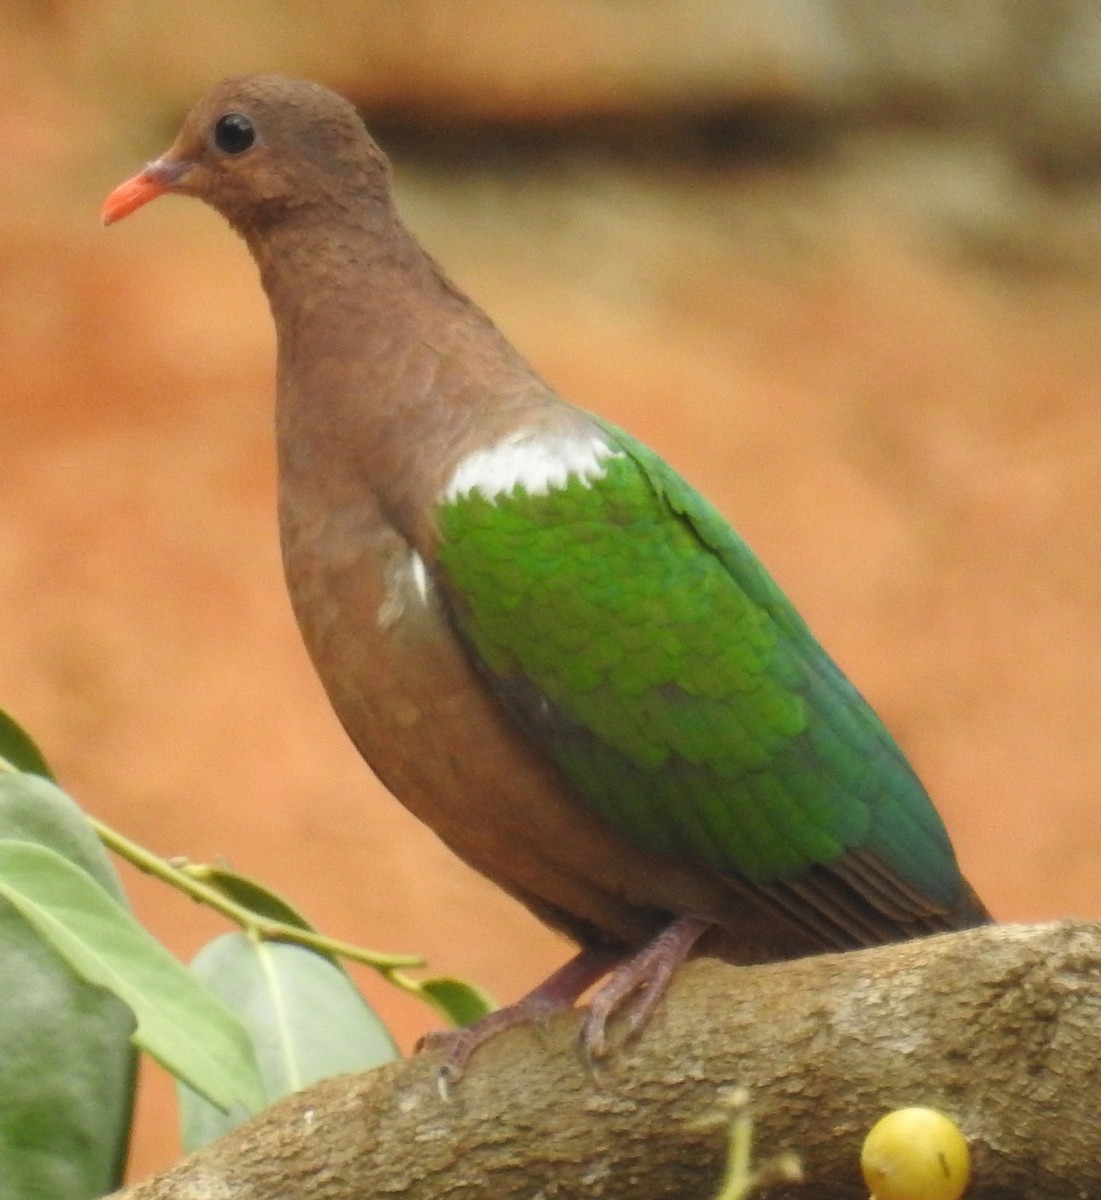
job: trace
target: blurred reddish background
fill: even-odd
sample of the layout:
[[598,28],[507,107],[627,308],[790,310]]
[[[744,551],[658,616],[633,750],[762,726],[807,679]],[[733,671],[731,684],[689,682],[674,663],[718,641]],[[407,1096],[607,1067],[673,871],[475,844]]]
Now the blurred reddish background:
[[[161,853],[226,861],[277,886],[331,934],[383,949],[424,952],[434,971],[461,974],[510,999],[564,959],[567,948],[453,859],[381,789],[347,744],[304,657],[283,591],[274,530],[271,416],[272,334],[252,263],[218,217],[191,202],[164,201],[107,233],[96,218],[105,191],[165,147],[194,96],[224,73],[269,69],[319,78],[359,102],[396,158],[407,220],[432,250],[567,397],[615,419],[662,451],[729,514],[902,742],[940,805],[972,882],[1002,920],[1101,915],[1101,637],[1101,36],[1085,2],[897,8],[868,3],[729,5],[724,0],[362,3],[145,5],[136,0],[22,2],[0,14],[0,388],[5,469],[0,477],[0,701],[36,735],[70,792],[91,811]],[[139,916],[184,957],[221,928],[193,906],[124,871]],[[132,1173],[146,1175],[178,1154],[166,1080],[146,1071]],[[406,1049],[434,1020],[415,1003],[367,976],[363,985]]]

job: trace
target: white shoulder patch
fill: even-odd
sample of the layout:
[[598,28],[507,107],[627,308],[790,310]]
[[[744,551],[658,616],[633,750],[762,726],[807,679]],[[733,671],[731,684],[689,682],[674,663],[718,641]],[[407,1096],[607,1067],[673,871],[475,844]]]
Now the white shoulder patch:
[[521,430],[510,434],[494,445],[474,451],[460,462],[441,495],[442,502],[450,503],[477,490],[490,502],[520,486],[530,495],[545,495],[553,488],[562,488],[572,476],[586,485],[606,474],[605,460],[623,457],[623,452],[615,449],[601,436],[576,437],[548,434],[535,430]]

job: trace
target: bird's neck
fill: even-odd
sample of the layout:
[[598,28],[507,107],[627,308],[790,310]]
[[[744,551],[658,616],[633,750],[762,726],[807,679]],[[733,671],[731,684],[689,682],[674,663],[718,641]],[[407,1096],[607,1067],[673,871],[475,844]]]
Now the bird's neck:
[[327,505],[363,503],[367,495],[404,535],[419,543],[417,530],[458,462],[468,453],[558,403],[483,313],[457,292],[395,218],[382,231],[354,222],[328,222],[323,230],[269,232],[261,245],[252,247],[272,309],[278,337],[277,422],[281,486],[285,494],[322,492]]

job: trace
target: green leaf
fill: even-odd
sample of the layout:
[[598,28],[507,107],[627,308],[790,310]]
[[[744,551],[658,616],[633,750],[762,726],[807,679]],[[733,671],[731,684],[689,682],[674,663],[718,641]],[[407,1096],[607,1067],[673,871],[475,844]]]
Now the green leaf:
[[19,770],[31,773],[48,779],[53,778],[43,756],[27,733],[4,711],[0,709],[0,757]]
[[[191,969],[237,1014],[252,1040],[269,1103],[314,1081],[337,1074],[374,1067],[398,1056],[392,1037],[342,969],[325,956],[293,944],[255,939],[241,933],[229,933],[208,944],[195,959]],[[226,1132],[243,1118],[239,1112],[220,1113],[187,1088],[180,1087],[184,1148],[189,1153]]]
[[[249,922],[234,916],[243,927],[264,939],[274,941],[283,940],[298,944],[339,964],[344,959],[367,965],[387,977],[399,969],[424,966],[423,958],[416,955],[384,953],[328,938],[318,932],[315,926],[284,898],[263,884],[247,876],[219,867],[203,864],[189,864],[184,868],[189,878],[219,892],[226,899],[246,911],[255,921],[255,929],[251,928]],[[292,931],[310,935],[310,941],[301,940],[292,935]]]
[[495,1010],[497,1006],[487,993],[471,984],[456,978],[441,977],[422,981],[417,992],[439,1013],[454,1026],[460,1027],[472,1024]]
[[[130,1037],[135,1022],[129,1009],[114,997],[76,977],[15,909],[0,899],[0,964],[8,985],[0,989],[0,1058],[4,1078],[0,1096],[0,1197],[10,1200],[44,1197],[82,1200],[112,1192],[121,1185],[131,1123],[136,1056]],[[121,897],[121,889],[106,854],[81,810],[60,790],[36,774],[0,773],[0,837],[26,839],[49,846],[80,866],[112,894]]]
[[261,918],[310,931],[314,931],[314,926],[286,900],[263,884],[247,876],[216,866],[205,865],[188,867],[188,873],[215,888],[225,896]]
[[19,772],[0,773],[0,838],[30,842],[48,847],[88,873],[94,880],[121,904],[125,905],[124,892],[108,855],[85,813],[74,801],[52,782],[35,774]]
[[151,1056],[220,1107],[227,1108],[238,1102],[254,1112],[263,1106],[263,1093],[252,1048],[235,1016],[84,871],[50,850],[23,841],[1,840],[0,845],[0,892],[81,977],[112,992],[130,1007],[138,1021],[133,1040]]

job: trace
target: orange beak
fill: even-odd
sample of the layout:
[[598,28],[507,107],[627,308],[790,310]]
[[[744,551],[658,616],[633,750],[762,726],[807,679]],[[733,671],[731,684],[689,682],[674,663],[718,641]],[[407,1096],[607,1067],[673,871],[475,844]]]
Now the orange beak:
[[150,201],[170,190],[178,183],[192,166],[191,162],[160,158],[150,163],[138,173],[115,188],[106,198],[101,211],[101,218],[104,225],[108,225],[132,213]]

